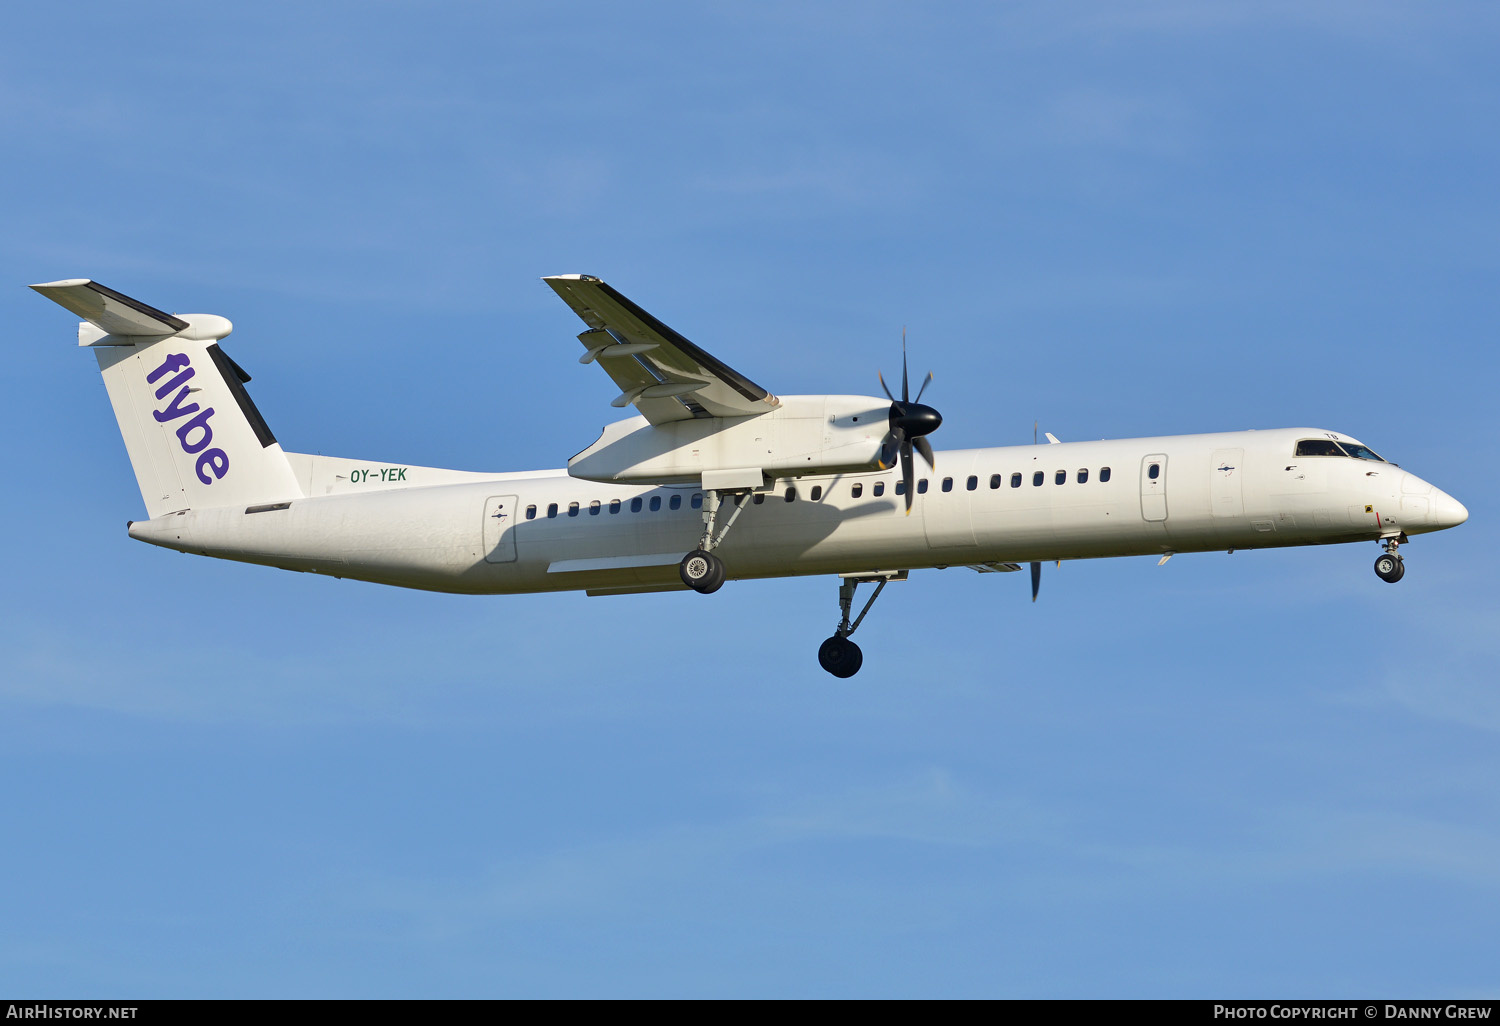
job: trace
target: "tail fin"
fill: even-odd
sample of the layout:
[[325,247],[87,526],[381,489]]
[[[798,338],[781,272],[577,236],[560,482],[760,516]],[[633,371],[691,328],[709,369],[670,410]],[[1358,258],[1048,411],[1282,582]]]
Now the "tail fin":
[[250,379],[217,344],[233,330],[230,321],[214,315],[169,315],[84,278],[30,286],[46,297],[86,319],[79,326],[79,345],[93,347],[150,518],[186,509],[286,501],[303,496],[289,461],[243,387]]

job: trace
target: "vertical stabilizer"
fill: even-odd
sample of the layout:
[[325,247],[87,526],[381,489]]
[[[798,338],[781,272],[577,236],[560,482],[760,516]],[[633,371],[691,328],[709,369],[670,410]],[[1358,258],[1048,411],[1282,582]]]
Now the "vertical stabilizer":
[[93,348],[150,518],[185,509],[290,501],[302,495],[288,460],[243,386],[250,379],[217,344],[233,329],[228,319],[212,315],[167,314],[87,280],[78,279],[31,286],[37,291],[87,319],[80,327],[79,344]]

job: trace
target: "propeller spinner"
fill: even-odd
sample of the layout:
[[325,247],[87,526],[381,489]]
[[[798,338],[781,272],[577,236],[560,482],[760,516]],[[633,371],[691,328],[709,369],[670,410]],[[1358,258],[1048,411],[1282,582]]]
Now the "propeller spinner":
[[931,447],[925,436],[936,430],[942,424],[942,417],[934,408],[920,403],[921,396],[934,377],[928,372],[915,400],[910,400],[904,334],[903,330],[903,357],[902,396],[900,400],[895,399],[883,378],[883,374],[878,375],[883,389],[892,402],[889,415],[890,431],[886,444],[896,449],[901,462],[907,516],[911,512],[915,487],[915,474],[913,450],[919,453],[931,468],[935,469],[935,458]]

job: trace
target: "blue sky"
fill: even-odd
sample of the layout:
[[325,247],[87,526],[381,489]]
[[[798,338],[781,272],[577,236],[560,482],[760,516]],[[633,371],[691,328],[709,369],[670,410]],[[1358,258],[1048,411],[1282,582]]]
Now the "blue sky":
[[[1500,17],[1489,4],[799,4],[109,5],[16,9],[0,42],[0,111],[10,372],[2,377],[10,556],[0,596],[0,992],[86,996],[939,995],[1042,996],[1495,996],[1500,885],[1500,741],[1493,457]],[[930,570],[888,590],[860,633],[865,670],[838,682],[813,657],[838,616],[832,579],[746,582],[700,596],[466,598],[412,593],[181,556],[127,540],[142,505],[92,359],[73,347],[73,319],[23,284],[83,275],[169,310],[223,313],[258,404],[288,449],[484,471],[558,467],[614,413],[605,376],[576,364],[576,321],[538,276],[593,272],[775,393],[870,392],[898,365],[901,327],[945,417],[937,448],[1028,442],[1034,419],[1065,440],[1308,424],[1349,432],[1465,502],[1469,524],[1412,542],[1399,586],[1373,577],[1374,545],[1063,564],[1032,607],[1023,577]]]

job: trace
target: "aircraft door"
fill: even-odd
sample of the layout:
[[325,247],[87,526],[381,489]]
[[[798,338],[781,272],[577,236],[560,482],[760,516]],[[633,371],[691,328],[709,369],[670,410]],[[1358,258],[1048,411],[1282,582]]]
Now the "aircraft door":
[[1242,492],[1243,470],[1243,449],[1222,449],[1213,451],[1210,471],[1212,516],[1216,518],[1239,517],[1243,515],[1243,496]]
[[1153,454],[1145,457],[1142,462],[1140,474],[1141,504],[1143,519],[1149,522],[1158,522],[1166,520],[1168,515],[1166,490],[1167,458],[1166,454]]
[[950,457],[944,463],[944,476],[931,476],[928,494],[917,495],[914,509],[921,515],[926,537],[931,547],[972,546],[977,544],[974,534],[971,509],[972,494],[967,487],[967,479],[974,471],[972,458],[959,464]]
[[492,563],[514,562],[517,558],[517,554],[513,531],[519,511],[517,497],[512,495],[491,497],[485,500],[483,526],[483,543],[486,561]]

